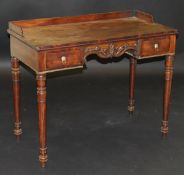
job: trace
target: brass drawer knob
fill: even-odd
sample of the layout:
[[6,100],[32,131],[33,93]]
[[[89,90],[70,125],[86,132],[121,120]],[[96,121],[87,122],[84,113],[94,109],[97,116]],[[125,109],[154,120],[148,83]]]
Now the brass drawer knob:
[[61,58],[60,58],[63,64],[64,63],[65,65],[66,61],[66,56],[61,56]]
[[154,46],[155,49],[158,49],[159,48],[159,44],[157,43],[155,43]]

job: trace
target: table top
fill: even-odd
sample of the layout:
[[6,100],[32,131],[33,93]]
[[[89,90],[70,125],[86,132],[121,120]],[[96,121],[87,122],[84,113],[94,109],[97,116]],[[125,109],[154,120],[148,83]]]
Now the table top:
[[138,13],[134,15],[129,11],[127,12],[116,12],[100,14],[92,15],[86,15],[75,17],[51,18],[30,20],[18,21],[13,21],[9,23],[9,33],[18,37],[33,48],[40,49],[64,45],[88,43],[93,42],[98,42],[113,39],[123,39],[136,37],[140,38],[146,36],[162,34],[174,33],[178,32],[176,30],[166,26],[153,22],[153,18],[142,12]]

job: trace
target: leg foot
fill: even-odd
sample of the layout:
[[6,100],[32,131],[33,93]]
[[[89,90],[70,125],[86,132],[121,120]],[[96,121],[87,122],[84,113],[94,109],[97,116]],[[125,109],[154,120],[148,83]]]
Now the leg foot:
[[40,152],[39,159],[41,167],[44,168],[45,167],[48,160],[47,152],[47,148],[40,148]]
[[129,102],[128,111],[131,113],[133,113],[135,109],[134,102]]
[[161,132],[163,137],[166,137],[168,134],[168,121],[162,121]]
[[21,123],[22,122],[17,122],[19,123],[15,122],[15,126],[14,133],[16,136],[20,136],[22,134]]

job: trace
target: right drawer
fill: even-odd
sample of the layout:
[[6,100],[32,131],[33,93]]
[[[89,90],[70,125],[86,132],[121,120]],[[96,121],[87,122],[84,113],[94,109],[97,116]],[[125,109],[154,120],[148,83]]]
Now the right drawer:
[[168,53],[170,48],[170,37],[168,36],[164,37],[156,37],[148,39],[143,39],[141,47],[140,56],[142,57],[146,57],[159,55],[163,55]]

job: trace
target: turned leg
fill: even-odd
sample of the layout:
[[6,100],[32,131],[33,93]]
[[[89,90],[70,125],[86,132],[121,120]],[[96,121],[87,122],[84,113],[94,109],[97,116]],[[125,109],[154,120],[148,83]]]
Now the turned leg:
[[41,167],[45,167],[46,163],[48,159],[47,153],[46,138],[46,75],[44,74],[38,74],[37,77],[37,93],[38,105],[39,123],[39,133],[40,149],[39,160],[41,164]]
[[162,122],[161,131],[163,135],[163,136],[167,135],[168,131],[168,121],[169,109],[170,103],[171,87],[172,83],[173,69],[173,64],[174,56],[167,56],[165,62],[165,84],[164,88],[163,105],[163,117]]
[[19,137],[22,133],[20,117],[20,71],[19,60],[17,58],[13,57],[11,59],[12,72],[13,88],[13,93],[14,109],[15,121],[14,125],[15,123],[14,133],[17,137],[18,139]]
[[129,80],[129,101],[128,110],[131,114],[134,110],[135,108],[135,99],[134,99],[135,94],[134,90],[135,92],[134,88],[135,90],[135,79],[136,69],[136,65],[137,61],[136,58],[132,57],[129,58],[130,65]]

